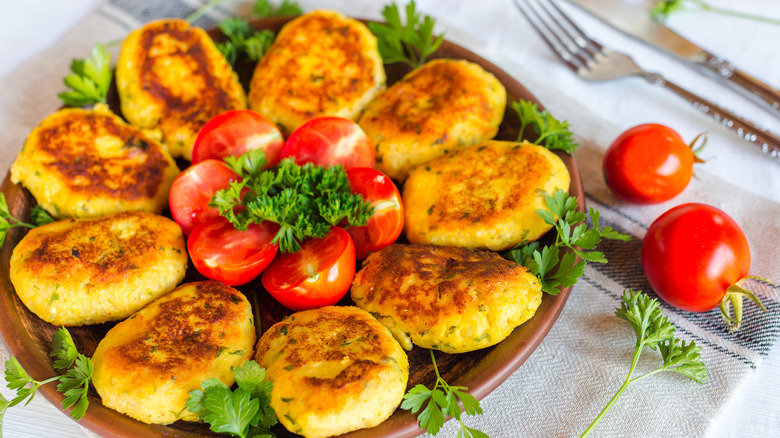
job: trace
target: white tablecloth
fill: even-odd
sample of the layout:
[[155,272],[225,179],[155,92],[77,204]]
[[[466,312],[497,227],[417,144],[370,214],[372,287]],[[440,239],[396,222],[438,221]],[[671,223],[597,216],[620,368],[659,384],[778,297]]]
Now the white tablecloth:
[[[672,126],[687,140],[706,130],[711,140],[703,156],[707,161],[700,169],[765,199],[767,203],[780,202],[780,165],[714,122],[697,113],[675,95],[634,78],[604,83],[591,83],[581,80],[564,67],[515,10],[509,0],[419,0],[418,4],[425,13],[436,16],[441,30],[447,30],[447,37],[476,51],[502,66],[512,65],[529,74],[520,79],[548,108],[555,109],[555,105],[578,105],[599,118],[614,134],[639,123],[656,122]],[[0,79],[12,74],[21,66],[61,39],[97,7],[101,0],[4,0],[0,4]],[[749,73],[780,89],[780,27],[700,12],[676,14],[670,21],[670,26],[712,51],[729,59]],[[780,435],[780,346],[775,345],[740,389],[734,391],[727,406],[717,410],[721,417],[713,420],[708,437],[771,437]],[[661,72],[671,79],[769,129],[780,133],[780,119],[774,117],[721,84],[618,32],[569,5],[563,4],[579,24],[594,37],[632,55],[640,65],[650,70]],[[29,406],[12,408],[6,414],[3,428],[6,437],[84,437],[88,433],[40,396]],[[711,0],[713,4],[780,18],[780,2],[771,0]],[[323,1],[300,1],[308,9],[319,7],[336,7],[345,13],[376,18],[379,10],[375,2],[353,2]],[[513,436],[512,432],[493,423],[520,412],[490,413],[504,406],[501,401],[489,399],[485,416],[470,425],[496,431],[505,436]],[[774,232],[762,237],[778,244],[778,217],[763,219]],[[697,389],[677,385],[678,397],[686,399]],[[641,390],[626,392],[619,404],[629,405]],[[694,180],[688,191],[706,190],[701,180]],[[3,154],[14,154],[18,146],[3,144]],[[573,125],[576,136],[595,127]],[[53,80],[59,81],[66,73],[67,64],[63,64]],[[658,208],[662,211],[681,201],[674,200]],[[658,436],[666,436],[663,424],[657,424]],[[194,7],[201,3],[195,0],[179,0]],[[6,398],[11,394],[4,385],[0,385]],[[620,339],[620,346],[629,345],[630,339]],[[617,389],[620,381],[605,385]],[[586,171],[598,172],[596,165]],[[614,308],[604,310],[610,316]],[[569,406],[572,413],[577,406]]]

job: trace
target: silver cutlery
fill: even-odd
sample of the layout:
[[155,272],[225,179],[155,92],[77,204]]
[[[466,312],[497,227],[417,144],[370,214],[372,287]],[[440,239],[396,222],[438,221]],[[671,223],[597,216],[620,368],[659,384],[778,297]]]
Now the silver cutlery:
[[595,81],[604,81],[631,76],[638,76],[655,85],[659,85],[676,93],[692,104],[695,109],[711,117],[744,139],[760,147],[762,151],[776,158],[780,158],[780,138],[721,107],[667,80],[660,74],[646,71],[639,67],[631,57],[603,46],[589,37],[577,26],[550,0],[513,0],[517,7],[547,43],[569,68],[585,79]]
[[690,65],[700,67],[709,73],[713,73],[717,78],[726,80],[727,83],[750,98],[776,116],[780,118],[780,92],[769,85],[742,71],[729,61],[698,46],[651,17],[649,11],[635,5],[628,4],[621,0],[568,0],[586,11],[621,31],[653,46],[664,50],[686,61]]

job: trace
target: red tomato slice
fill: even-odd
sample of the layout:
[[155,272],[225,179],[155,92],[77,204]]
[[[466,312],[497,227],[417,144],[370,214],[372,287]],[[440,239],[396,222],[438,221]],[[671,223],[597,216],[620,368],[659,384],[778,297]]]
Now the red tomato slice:
[[271,295],[284,306],[294,311],[310,309],[335,304],[348,292],[354,277],[356,264],[354,245],[348,233],[342,228],[332,227],[328,234],[319,239],[308,239],[302,242],[300,252],[280,254],[262,274],[262,284]]
[[277,164],[280,159],[279,155],[284,141],[282,134],[276,125],[258,113],[248,110],[230,110],[216,116],[203,126],[193,146],[192,159],[193,164],[209,159],[222,159],[228,156],[239,156],[253,149],[264,149],[268,163],[267,168]]
[[347,231],[352,238],[356,248],[356,259],[364,259],[371,252],[376,251],[394,242],[402,232],[404,223],[404,210],[401,196],[397,188],[390,178],[378,170],[368,167],[356,167],[346,171],[353,192],[361,195],[374,209],[373,214],[365,226],[347,228]]
[[357,167],[374,167],[374,157],[373,146],[366,135],[357,123],[349,119],[337,117],[321,117],[306,122],[290,134],[281,151],[281,158],[294,157],[297,164],[304,164],[310,162],[319,165],[326,166],[341,164],[346,168]]
[[232,286],[237,286],[245,284],[257,277],[272,261],[277,254],[278,245],[270,243],[280,228],[277,224],[266,221],[261,224],[250,224],[246,231],[237,230],[227,219],[219,216],[200,223],[195,227],[188,239],[187,246],[193,265],[201,274],[210,279],[216,280]]
[[169,205],[173,219],[179,224],[185,234],[190,234],[198,221],[219,216],[218,210],[207,206],[211,199],[216,192],[229,186],[230,182],[235,181],[240,177],[232,171],[220,160],[210,159],[198,163],[191,166],[178,175],[174,180],[169,191]]

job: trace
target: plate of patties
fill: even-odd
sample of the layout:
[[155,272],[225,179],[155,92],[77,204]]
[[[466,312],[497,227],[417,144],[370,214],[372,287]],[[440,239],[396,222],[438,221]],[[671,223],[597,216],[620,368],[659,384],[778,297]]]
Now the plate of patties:
[[[130,49],[117,61],[117,78],[106,107],[55,111],[29,139],[19,161],[1,184],[12,215],[25,219],[38,204],[68,223],[29,231],[13,228],[2,249],[0,330],[14,357],[36,378],[52,377],[51,336],[61,325],[67,326],[80,352],[97,360],[99,372],[89,393],[89,408],[79,424],[103,436],[212,436],[208,426],[180,413],[172,403],[187,396],[172,380],[196,382],[221,375],[244,360],[255,359],[274,376],[284,375],[293,364],[340,355],[351,365],[328,370],[332,378],[319,387],[373,386],[374,393],[333,392],[334,403],[349,407],[347,422],[311,402],[283,411],[296,422],[274,426],[276,436],[313,436],[410,437],[422,433],[412,413],[391,406],[411,387],[436,381],[429,350],[434,348],[439,372],[449,384],[468,387],[468,393],[481,400],[520,367],[546,336],[563,309],[571,287],[554,296],[536,292],[535,278],[497,255],[522,240],[551,238],[532,213],[540,199],[504,199],[511,193],[564,188],[584,206],[584,193],[574,158],[516,142],[521,122],[509,104],[519,99],[538,103],[532,94],[499,67],[446,39],[419,72],[400,64],[383,64],[377,55],[361,55],[359,63],[369,65],[363,72],[348,68],[355,60],[333,57],[347,31],[339,14],[321,10],[307,19],[284,17],[250,21],[255,28],[277,32],[277,41],[289,41],[290,46],[274,48],[258,63],[241,60],[233,70],[216,60],[206,80],[186,68],[185,59],[164,46],[156,47],[172,70],[137,70],[156,61]],[[377,168],[394,178],[407,206],[405,231],[396,243],[361,262],[351,292],[334,308],[297,316],[274,300],[257,280],[235,288],[207,281],[186,261],[184,239],[164,206],[172,177],[187,166],[198,127],[215,115],[232,108],[248,108],[272,118],[285,133],[320,113],[356,119],[376,145]],[[222,39],[220,31],[196,32],[176,20],[155,23],[127,39],[151,48],[154,31],[176,36],[180,46],[201,47],[189,61],[206,65],[215,55],[203,38]],[[371,348],[350,347],[290,357],[280,353],[294,348],[288,334],[301,332],[311,348],[328,345],[320,333],[378,340]],[[277,377],[276,386],[293,394],[313,392],[311,401],[324,397],[302,384],[312,377]],[[334,33],[331,47],[304,39],[315,32]],[[48,384],[39,390],[58,407],[63,395]],[[65,126],[79,126],[92,134],[79,143]],[[356,36],[371,35],[363,21],[349,19]],[[205,295],[223,313],[203,312]],[[195,333],[203,338],[170,338],[172,332]],[[360,401],[371,395],[377,401],[362,412]],[[374,378],[369,383],[344,377],[353,373]],[[306,57],[291,50],[297,45],[307,48]],[[464,89],[478,90],[462,99],[456,97]],[[46,149],[43,137],[60,145]],[[199,309],[180,319],[181,309]],[[300,86],[304,73],[313,88]],[[403,318],[411,312],[432,318]],[[416,300],[404,300],[400,293],[415,294]],[[342,72],[344,76],[321,74],[322,70]],[[429,116],[446,110],[448,119]],[[86,142],[101,146],[89,153]],[[194,96],[205,96],[203,102],[193,103]],[[62,288],[81,291],[69,296]],[[145,79],[159,87],[143,87]],[[123,178],[109,178],[101,169]],[[334,58],[345,64],[334,69]],[[312,98],[318,92],[331,98]],[[331,428],[346,423],[349,429]]]

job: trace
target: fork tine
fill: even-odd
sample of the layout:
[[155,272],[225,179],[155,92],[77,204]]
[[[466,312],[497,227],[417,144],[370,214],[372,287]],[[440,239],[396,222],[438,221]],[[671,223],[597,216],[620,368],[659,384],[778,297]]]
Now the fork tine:
[[584,66],[585,62],[574,55],[575,51],[569,49],[560,37],[540,15],[537,10],[529,5],[527,0],[512,0],[517,8],[552,50],[575,72]]
[[[575,42],[581,47],[590,53],[595,56],[597,52],[600,52],[603,48],[599,43],[591,38],[582,30],[552,1],[548,1],[548,4],[557,11],[558,15],[565,21],[573,33],[576,33]],[[591,48],[589,46],[595,47],[595,51]],[[568,32],[571,36],[572,32]]]

